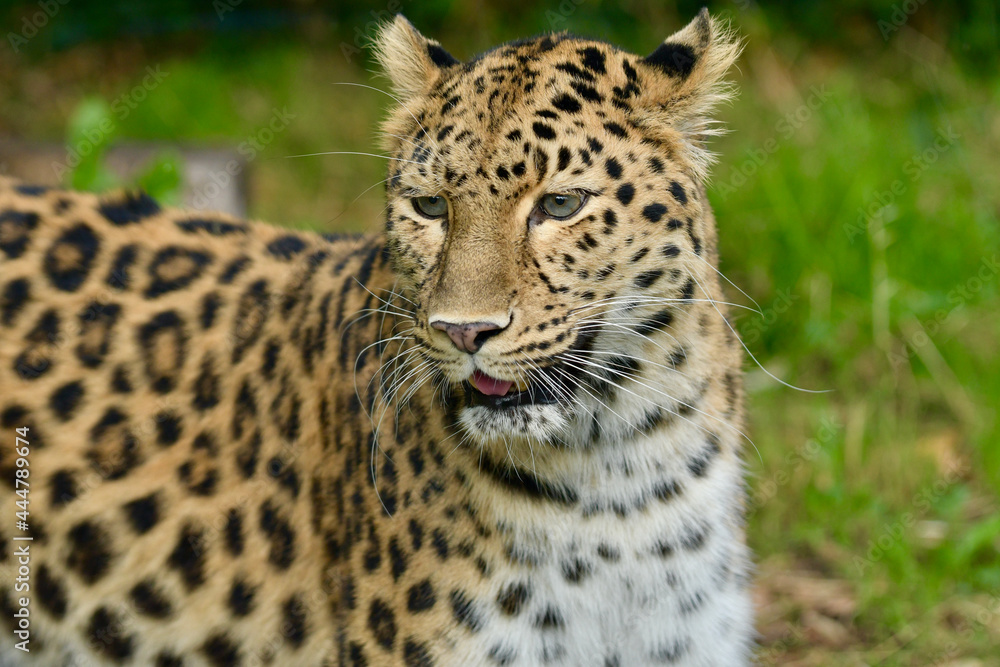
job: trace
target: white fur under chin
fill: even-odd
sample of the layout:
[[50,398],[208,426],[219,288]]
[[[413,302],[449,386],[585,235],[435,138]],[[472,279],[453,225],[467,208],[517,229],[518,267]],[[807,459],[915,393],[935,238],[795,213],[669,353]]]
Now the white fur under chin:
[[466,434],[479,444],[486,444],[499,441],[508,443],[513,440],[526,440],[533,443],[547,443],[566,432],[570,421],[565,411],[561,406],[550,404],[543,405],[528,405],[510,409],[497,409],[484,406],[466,407],[460,411],[460,423]]
[[[572,435],[584,419],[571,419],[566,406],[540,405],[505,411],[476,406],[461,411],[461,424],[476,441],[498,439],[517,464],[530,472],[532,463],[522,460],[514,443],[532,438],[536,462],[580,491],[579,506],[599,508],[591,517],[570,519],[551,506],[500,502],[489,503],[496,518],[512,528],[509,538],[536,563],[527,568],[510,567],[493,578],[492,598],[507,584],[529,578],[535,591],[530,610],[510,619],[491,608],[480,612],[491,617],[476,640],[478,646],[505,646],[515,658],[509,665],[621,666],[666,665],[693,667],[749,665],[754,634],[752,607],[746,584],[750,567],[749,555],[736,519],[741,501],[741,463],[732,457],[717,459],[707,474],[668,502],[653,501],[620,517],[612,508],[629,505],[660,478],[684,479],[686,464],[704,435],[698,423],[682,421],[671,429],[640,437],[610,428],[601,440],[586,447],[570,445],[554,461],[543,443],[553,434]],[[566,580],[562,564],[581,556],[595,568],[581,584]],[[540,630],[532,623],[551,605],[559,610],[565,626],[558,632]],[[470,646],[461,665],[496,664]],[[610,544],[621,554],[616,563],[595,556],[601,544]],[[625,419],[641,410],[643,401],[636,399],[616,406]],[[675,545],[668,559],[655,554],[657,544],[665,539]],[[610,654],[618,656],[618,662],[605,663]],[[697,547],[683,548],[686,539]],[[691,540],[692,531],[704,538]]]

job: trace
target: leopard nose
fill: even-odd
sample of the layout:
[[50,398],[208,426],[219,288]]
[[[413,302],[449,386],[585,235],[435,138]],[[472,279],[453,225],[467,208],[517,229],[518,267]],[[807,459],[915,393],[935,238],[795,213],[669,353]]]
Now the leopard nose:
[[471,354],[477,352],[485,342],[485,341],[501,332],[505,328],[491,322],[478,322],[463,324],[457,324],[438,320],[430,323],[432,327],[445,332],[458,349]]

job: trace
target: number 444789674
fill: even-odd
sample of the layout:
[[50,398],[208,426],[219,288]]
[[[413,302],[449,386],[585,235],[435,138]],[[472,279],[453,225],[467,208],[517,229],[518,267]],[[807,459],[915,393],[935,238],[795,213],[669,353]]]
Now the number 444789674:
[[28,505],[29,483],[28,456],[30,452],[28,437],[28,427],[16,428],[16,455],[17,453],[15,477],[16,494],[21,498],[15,502],[20,511],[15,512],[18,520],[16,526],[23,531],[28,531],[27,521],[29,516]]

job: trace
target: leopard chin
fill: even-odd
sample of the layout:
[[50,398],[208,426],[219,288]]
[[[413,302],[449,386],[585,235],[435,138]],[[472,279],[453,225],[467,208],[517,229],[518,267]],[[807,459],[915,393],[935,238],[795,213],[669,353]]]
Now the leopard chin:
[[531,403],[501,407],[494,407],[487,405],[468,405],[459,411],[459,421],[466,434],[483,445],[499,442],[510,443],[519,440],[531,443],[552,444],[563,440],[571,421],[571,415],[567,405],[560,402],[554,403]]

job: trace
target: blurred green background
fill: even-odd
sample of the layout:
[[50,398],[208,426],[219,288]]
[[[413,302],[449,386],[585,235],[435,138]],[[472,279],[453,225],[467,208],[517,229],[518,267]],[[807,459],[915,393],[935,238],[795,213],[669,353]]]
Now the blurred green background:
[[[1000,665],[1000,446],[996,410],[1000,402],[1000,85],[997,4],[980,0],[934,5],[923,0],[759,5],[743,0],[708,5],[748,39],[734,76],[742,95],[719,113],[732,132],[714,143],[721,156],[709,190],[720,226],[722,271],[762,307],[735,318],[750,351],[771,373],[798,387],[833,390],[819,395],[787,388],[747,361],[750,402],[750,538],[759,558],[760,663],[795,665]],[[334,84],[348,82],[387,87],[364,48],[379,21],[399,10],[461,59],[510,39],[559,29],[602,38],[644,53],[695,15],[701,3],[636,0],[615,4],[590,0],[496,1],[410,0],[332,5],[311,1],[39,0],[0,8],[0,138],[63,142],[69,151],[96,135],[94,149],[73,169],[50,175],[79,188],[102,189],[118,183],[102,161],[106,148],[127,141],[155,141],[161,146],[135,178],[161,198],[176,202],[183,159],[174,146],[247,147],[250,214],[277,224],[320,230],[377,231],[382,205],[383,160],[358,155],[288,156],[327,151],[374,152],[378,121],[390,100],[376,91]],[[263,134],[278,114],[290,118],[279,130]]]

